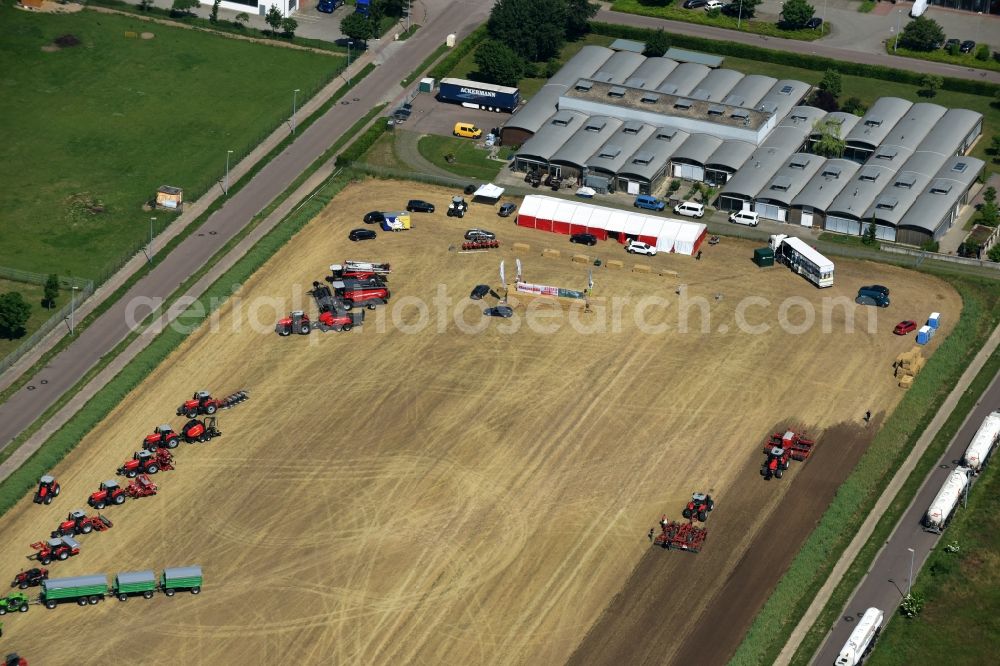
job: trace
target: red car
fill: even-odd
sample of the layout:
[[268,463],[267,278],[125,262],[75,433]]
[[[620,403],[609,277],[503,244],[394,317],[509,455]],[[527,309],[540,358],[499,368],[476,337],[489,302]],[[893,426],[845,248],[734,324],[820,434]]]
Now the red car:
[[904,320],[897,324],[894,329],[894,334],[902,336],[914,331],[918,328],[915,322],[911,320]]

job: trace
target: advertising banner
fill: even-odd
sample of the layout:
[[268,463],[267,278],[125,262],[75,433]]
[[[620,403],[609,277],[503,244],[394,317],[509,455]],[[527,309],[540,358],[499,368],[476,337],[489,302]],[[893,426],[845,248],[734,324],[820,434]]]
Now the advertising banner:
[[545,296],[567,298],[581,299],[585,298],[584,292],[559,288],[552,286],[532,284],[533,283],[518,282],[516,285],[516,292]]

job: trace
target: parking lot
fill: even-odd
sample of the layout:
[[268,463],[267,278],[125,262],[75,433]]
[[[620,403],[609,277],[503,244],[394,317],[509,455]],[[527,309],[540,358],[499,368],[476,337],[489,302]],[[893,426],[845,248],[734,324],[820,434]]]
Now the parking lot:
[[456,122],[470,122],[483,129],[485,135],[493,128],[502,126],[511,116],[506,113],[498,113],[464,107],[457,104],[438,102],[431,94],[421,93],[412,101],[412,114],[405,124],[405,128],[423,134],[431,134],[448,136],[452,134]]

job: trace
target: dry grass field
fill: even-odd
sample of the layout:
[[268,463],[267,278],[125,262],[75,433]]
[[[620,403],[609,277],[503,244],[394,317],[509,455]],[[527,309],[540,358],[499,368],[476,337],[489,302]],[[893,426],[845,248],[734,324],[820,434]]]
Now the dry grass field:
[[[633,260],[617,244],[600,243],[594,256],[625,260],[625,270],[594,269],[593,313],[516,299],[514,320],[486,319],[467,297],[475,283],[498,285],[498,261],[506,258],[508,282],[514,277],[512,242],[531,244],[520,256],[527,281],[584,289],[589,267],[571,262],[567,237],[518,228],[488,207],[473,204],[465,220],[444,217],[451,191],[408,183],[369,181],[351,186],[236,293],[211,324],[201,327],[55,469],[64,491],[51,507],[32,506],[29,497],[0,519],[0,571],[9,576],[30,564],[28,543],[41,539],[124,461],[158,422],[184,423],[173,410],[202,387],[220,395],[246,387],[252,399],[219,417],[222,439],[176,449],[177,469],[155,475],[161,493],[105,510],[115,528],[81,537],[82,554],[50,568],[58,576],[201,564],[205,572],[204,593],[79,607],[73,604],[8,617],[0,646],[43,664],[87,664],[125,658],[141,663],[554,664],[567,661],[642,559],[686,567],[674,590],[695,620],[715,596],[765,520],[807,470],[837,458],[838,442],[823,440],[824,429],[891,411],[903,393],[892,378],[891,359],[914,343],[890,333],[896,321],[942,311],[946,336],[961,308],[952,288],[928,276],[880,265],[839,261],[836,287],[821,291],[783,267],[760,271],[751,263],[752,245],[730,240],[705,248],[703,260],[671,255]],[[279,338],[271,331],[276,318],[297,304],[316,310],[303,291],[343,258],[391,261],[392,300],[353,332]],[[663,512],[677,519],[689,493],[710,490],[718,501],[703,554],[652,551],[645,534]],[[766,485],[756,474],[763,437],[785,422],[807,426],[819,439],[817,456]],[[438,213],[414,216],[414,229],[354,245],[345,238],[367,209],[399,209],[410,196],[436,202]],[[874,281],[891,287],[893,304],[867,333],[869,309],[852,304],[857,286]],[[467,255],[453,250],[469,226],[496,231],[502,249]],[[793,296],[786,318],[798,325],[806,308],[816,308],[816,324],[799,333],[782,330],[783,300]],[[834,332],[822,332],[823,300],[839,297],[850,305],[832,308]],[[682,333],[677,290],[690,302],[703,299],[706,314],[695,304]],[[757,335],[738,330],[738,312],[770,329]],[[634,262],[678,272],[674,277],[630,272]],[[545,246],[564,250],[560,259],[540,257]],[[854,333],[843,332],[847,315],[857,316]]]

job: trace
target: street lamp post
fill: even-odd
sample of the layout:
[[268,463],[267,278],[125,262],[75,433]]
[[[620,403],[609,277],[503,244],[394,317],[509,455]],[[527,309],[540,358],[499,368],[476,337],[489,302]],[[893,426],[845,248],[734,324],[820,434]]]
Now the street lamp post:
[[738,29],[739,31],[741,27],[742,11],[742,0],[740,0],[739,4],[738,17]]
[[70,331],[71,335],[74,334],[75,324],[75,294],[78,289],[78,286],[71,286],[71,302],[70,325]]
[[154,223],[157,218],[152,216],[150,219],[150,237],[147,254],[148,263],[152,263],[153,247],[153,239]]
[[296,88],[293,92],[293,108],[291,122],[291,130],[294,135],[296,128],[295,120],[296,112],[297,98],[297,94],[301,90]]
[[226,167],[224,185],[224,194],[228,197],[229,187],[229,176],[230,156],[235,151],[231,150],[227,150],[226,161]]
[[909,548],[907,549],[911,554],[910,571],[908,579],[907,592],[907,597],[909,597],[911,592],[912,586],[913,567],[914,563],[914,558],[915,552],[913,548]]
[[900,23],[902,11],[900,8],[897,13],[897,18],[896,31],[893,50],[895,54],[898,46],[899,35],[900,29]]

